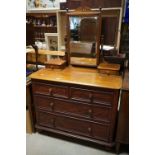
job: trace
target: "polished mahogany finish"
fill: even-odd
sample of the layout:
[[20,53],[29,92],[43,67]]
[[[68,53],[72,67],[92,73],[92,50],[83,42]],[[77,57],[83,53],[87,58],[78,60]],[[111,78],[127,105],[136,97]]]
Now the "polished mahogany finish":
[[68,87],[55,85],[50,85],[42,83],[37,83],[36,85],[36,82],[33,86],[33,90],[35,94],[41,94],[51,96],[51,95],[57,97],[68,98]]
[[88,120],[79,119],[72,117],[68,117],[65,115],[58,115],[45,112],[41,111],[37,111],[37,115],[38,123],[39,125],[52,128],[56,130],[64,131],[69,132],[73,134],[80,135],[88,137],[97,139],[107,141],[108,143],[109,139],[109,124],[103,124],[87,121]]
[[77,117],[80,118],[85,118],[91,120],[102,122],[110,122],[111,116],[110,118],[110,114],[112,110],[112,108],[108,106],[99,105],[95,104],[91,104],[81,102],[64,100],[65,99],[56,99],[56,98],[40,96],[36,95],[35,97],[34,95],[34,100],[37,106],[37,109],[40,110],[45,110],[51,112],[59,113],[60,114],[64,114]]
[[[80,84],[72,81],[68,82],[61,82],[62,76],[60,80],[57,79],[56,81],[39,79],[36,77],[39,77],[37,72],[32,75],[31,74],[32,79],[33,97],[35,106],[36,116],[36,129],[41,129],[45,131],[49,131],[54,133],[58,133],[64,135],[93,142],[107,146],[113,146],[114,144],[115,127],[116,123],[117,108],[119,95],[119,89],[109,89],[105,87],[100,87]],[[57,78],[59,78],[58,73],[63,71],[51,70],[51,74],[57,74]],[[46,77],[46,73],[45,70],[39,71],[38,72],[42,72],[42,76]],[[89,70],[92,76],[96,74],[93,70]],[[83,71],[81,75],[80,73],[81,78],[85,76]],[[68,69],[66,76],[70,73]],[[95,80],[94,83],[95,86]]]
[[[115,89],[120,89],[122,85],[122,77],[120,76],[110,75],[102,74],[98,73],[98,70],[96,69],[85,68],[69,66],[62,70],[54,69],[53,70],[49,69],[42,69],[30,75],[30,78],[40,80],[46,81],[44,82],[47,83],[49,89],[50,89],[49,82],[52,81],[57,83],[57,87],[58,86],[62,87],[62,83],[78,84],[78,87],[83,86],[90,86],[100,88],[106,88],[106,90]],[[46,91],[48,91],[47,89]]]

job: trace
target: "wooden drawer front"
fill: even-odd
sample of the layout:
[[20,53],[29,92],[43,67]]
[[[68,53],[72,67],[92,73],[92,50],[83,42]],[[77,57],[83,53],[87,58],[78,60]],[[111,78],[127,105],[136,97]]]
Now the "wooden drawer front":
[[108,141],[109,133],[109,126],[104,124],[101,125],[101,124],[92,123],[84,121],[68,118],[62,117],[60,119],[59,117],[56,123],[57,129],[63,130],[69,132],[76,133],[74,134],[82,135],[90,137],[97,139]]
[[93,124],[92,125],[92,136],[97,139],[107,141],[109,141],[109,136],[110,126],[108,125],[103,124],[105,125]]
[[54,110],[52,111],[56,112],[66,114],[71,116],[85,118],[91,120],[102,122],[110,122],[111,118],[110,117],[111,112],[111,108],[102,107],[96,106],[92,106],[88,104],[84,104],[77,102],[73,102],[58,100],[54,100]]
[[51,111],[53,108],[53,100],[51,98],[43,96],[34,96],[34,104],[35,104],[37,108],[44,110]]
[[66,114],[68,114],[72,116],[87,117],[87,118],[90,117],[92,111],[90,106],[88,105],[83,104],[76,102],[72,102],[59,99],[55,99],[47,97],[41,96],[34,96],[34,102],[37,107],[37,108],[45,110],[52,112],[52,111],[55,112]]
[[75,133],[80,135],[84,135],[88,136],[90,135],[89,126],[90,128],[90,123],[87,122],[87,123],[79,121],[80,120],[75,120],[73,119],[60,116],[55,116],[55,115],[44,112],[37,112],[37,123],[40,125],[47,127],[54,128],[65,131]]
[[38,83],[40,84],[33,84],[33,91],[35,94],[39,94],[58,97],[68,98],[69,94],[68,93],[68,87],[62,86],[53,85],[49,85]]
[[92,98],[92,94],[91,91],[85,89],[71,88],[70,89],[71,99],[77,100],[80,101],[91,102]]
[[78,120],[70,118],[64,117],[58,117],[57,120],[56,124],[57,128],[58,129],[63,130],[69,132],[75,133],[75,134],[87,136],[91,136],[91,123],[87,122],[85,122]]
[[112,104],[114,96],[113,92],[106,92],[102,91],[104,92],[93,92],[93,103],[103,104],[108,106],[112,106]]
[[88,118],[92,116],[89,115],[91,115],[91,111],[92,111],[90,106],[88,105],[82,104],[77,102],[73,102],[60,100],[55,100],[54,109],[55,112],[63,113],[71,116],[80,117]]
[[111,75],[119,75],[119,71],[107,70],[101,69],[100,68],[99,73]]
[[55,127],[55,120],[56,120],[54,115],[50,115],[50,114],[44,112],[40,112],[36,111],[36,119],[38,124],[42,126],[53,128]]
[[109,131],[109,126],[104,124],[104,125],[93,123],[76,119],[72,118],[65,117],[61,116],[56,116],[52,114],[49,114],[45,112],[37,112],[37,123],[40,125],[47,127],[53,128],[64,131],[73,133],[74,134],[82,135],[84,136],[91,137],[97,139],[108,141]]
[[88,104],[84,104],[77,102],[73,102],[55,99],[42,96],[34,96],[34,102],[37,107],[37,108],[52,112],[52,111],[55,112],[66,114],[71,116],[80,117],[91,119],[97,121],[101,121],[110,122],[110,118],[111,108],[107,107],[99,106],[93,106]]
[[93,106],[92,111],[93,115],[92,116],[93,120],[98,121],[103,121],[109,123],[107,122],[111,122],[111,110],[112,112],[111,108],[107,107],[95,106]]

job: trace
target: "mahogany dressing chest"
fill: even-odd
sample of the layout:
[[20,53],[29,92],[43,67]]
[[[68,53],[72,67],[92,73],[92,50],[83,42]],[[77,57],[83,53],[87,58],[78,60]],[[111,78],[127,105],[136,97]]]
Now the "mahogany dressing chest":
[[119,92],[122,84],[122,80],[120,76],[112,75],[107,75],[98,73],[96,69],[88,69],[76,67],[68,67],[62,70],[54,69],[42,69],[30,75],[32,82],[32,87],[33,97],[35,108],[36,121],[35,128],[38,129],[72,137],[84,140],[93,142],[107,146],[113,146],[114,142],[115,129],[116,121],[117,109],[119,96]]

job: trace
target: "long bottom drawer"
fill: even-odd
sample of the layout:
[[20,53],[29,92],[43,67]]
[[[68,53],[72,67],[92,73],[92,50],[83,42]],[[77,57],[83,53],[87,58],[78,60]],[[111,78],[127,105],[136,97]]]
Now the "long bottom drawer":
[[89,137],[94,138],[100,140],[108,141],[109,139],[109,130],[110,128],[108,124],[101,124],[89,122],[90,121],[81,120],[74,118],[69,118],[65,116],[60,116],[44,112],[40,111],[37,111],[37,123],[38,125],[47,127],[58,130],[64,131],[75,134]]

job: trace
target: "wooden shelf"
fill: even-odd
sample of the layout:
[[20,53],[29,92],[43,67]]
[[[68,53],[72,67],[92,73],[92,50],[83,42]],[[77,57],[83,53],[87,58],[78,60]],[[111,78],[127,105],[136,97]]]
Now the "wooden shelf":
[[46,12],[42,13],[44,12],[36,13],[38,12],[34,12],[28,13],[27,11],[27,16],[30,16],[34,18],[44,18],[55,17],[56,16],[56,12],[54,10],[53,14],[51,11],[50,13]]
[[[44,42],[45,40],[44,36],[46,32],[47,33],[57,33],[58,43],[58,48],[56,49],[60,50],[62,45],[65,46],[65,42],[64,39],[66,35],[66,11],[56,10],[51,10],[48,12],[31,12],[31,11],[26,13],[26,17],[27,21],[31,21],[29,22],[34,23],[30,28],[27,28],[27,31],[31,30],[29,31],[32,33],[27,33],[30,35],[27,35],[27,38],[30,42],[31,40],[35,41],[40,40],[38,41]],[[37,25],[38,21],[39,19],[40,21],[41,25]],[[46,25],[42,25],[42,24],[44,21]],[[65,48],[62,49],[63,50],[65,50]],[[52,19],[53,23],[51,21]]]
[[[63,51],[56,51],[44,50],[40,50],[39,49],[38,54],[45,55],[59,56],[65,56],[65,52]],[[34,54],[35,53],[33,49],[32,51],[27,52],[30,53]]]
[[[36,65],[36,62],[28,61],[25,62],[28,64],[32,64]],[[45,65],[45,63],[38,62],[37,65]]]
[[58,31],[58,24],[57,13],[55,12],[51,12],[53,13],[27,13],[26,16],[26,21],[31,24],[27,24],[30,25],[30,28],[27,28],[27,32],[28,31],[32,32],[27,35],[31,37],[28,37],[29,42],[35,41],[38,40],[42,42],[46,41],[45,40],[44,35],[46,33],[57,33]]

